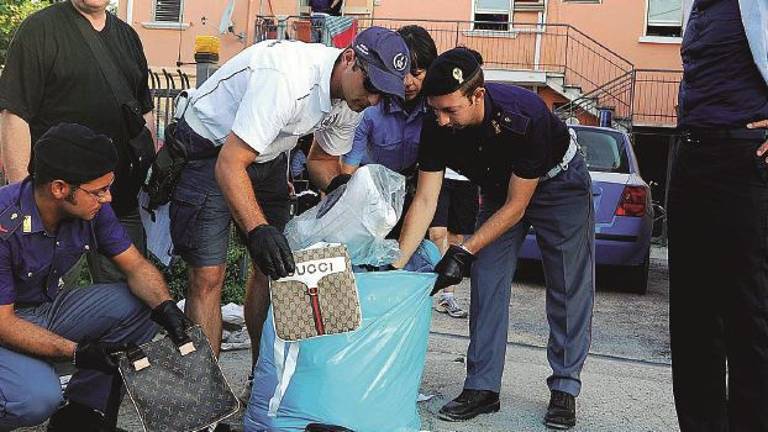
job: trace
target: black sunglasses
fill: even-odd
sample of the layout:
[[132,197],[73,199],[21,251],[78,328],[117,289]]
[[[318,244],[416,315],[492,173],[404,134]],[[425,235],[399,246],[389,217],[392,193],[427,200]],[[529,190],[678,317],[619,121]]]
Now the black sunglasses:
[[371,80],[367,69],[362,63],[358,61],[357,65],[363,73],[363,85],[365,89],[368,93],[375,94],[382,94],[384,93],[374,86]]

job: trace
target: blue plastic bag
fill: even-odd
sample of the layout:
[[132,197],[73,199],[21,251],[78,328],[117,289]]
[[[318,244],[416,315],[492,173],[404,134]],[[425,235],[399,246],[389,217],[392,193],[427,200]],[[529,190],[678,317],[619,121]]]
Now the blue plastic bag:
[[[252,393],[244,418],[245,432],[269,430],[303,431],[307,423],[318,422],[343,426],[358,432],[377,431],[417,431],[421,429],[416,404],[425,360],[431,316],[431,298],[429,294],[436,278],[436,274],[403,271],[356,273],[363,319],[360,328],[353,332],[288,343],[275,339],[271,309],[262,334],[259,360],[255,368]],[[435,245],[425,244],[417,255],[430,261],[432,266],[440,258]]]

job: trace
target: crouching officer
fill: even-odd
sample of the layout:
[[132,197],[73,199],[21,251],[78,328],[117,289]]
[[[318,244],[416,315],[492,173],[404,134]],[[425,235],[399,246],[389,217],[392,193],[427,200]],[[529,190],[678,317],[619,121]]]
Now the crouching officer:
[[[156,320],[176,341],[185,337],[186,319],[170,298],[166,284],[157,269],[137,251],[110,206],[110,191],[118,156],[110,139],[81,125],[61,124],[51,128],[35,145],[32,176],[0,189],[0,346],[0,432],[42,423],[53,414],[48,431],[106,431],[103,417],[117,363],[109,354],[129,344],[148,342],[157,331]],[[126,276],[127,283],[96,284],[85,288],[63,289],[61,277],[91,248],[110,258]],[[63,396],[58,379],[50,361],[72,361],[77,369]]]
[[453,421],[466,420],[481,414],[500,410],[499,395],[507,340],[510,294],[519,249],[530,227],[534,227],[542,254],[547,284],[547,313],[550,326],[548,357],[553,373],[547,380],[551,396],[545,419],[546,425],[566,429],[575,424],[575,398],[581,390],[580,373],[588,352],[594,292],[593,215],[590,178],[583,159],[565,124],[552,114],[536,94],[515,86],[484,83],[480,54],[465,48],[457,48],[440,55],[428,70],[423,89],[433,113],[424,122],[420,145],[418,186],[414,200],[407,214],[400,239],[402,255],[394,265],[400,269],[414,252],[433,218],[445,170],[450,167],[480,186],[482,198],[475,234],[459,246],[452,246],[436,268],[438,278],[433,291],[458,283],[471,271],[470,342],[467,357],[467,376],[462,393],[439,411],[441,418]]

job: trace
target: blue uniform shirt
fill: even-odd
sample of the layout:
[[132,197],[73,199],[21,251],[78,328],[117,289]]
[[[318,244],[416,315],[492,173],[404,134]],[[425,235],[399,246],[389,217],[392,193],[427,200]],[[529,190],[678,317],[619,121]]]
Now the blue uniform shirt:
[[24,303],[35,304],[52,301],[55,297],[61,284],[61,277],[78,261],[82,254],[90,250],[95,250],[104,255],[110,257],[120,254],[130,247],[131,241],[124,229],[117,219],[110,205],[103,205],[93,220],[69,219],[61,221],[57,233],[46,233],[33,196],[34,187],[30,178],[21,182],[0,188],[0,304]]
[[747,123],[768,118],[768,87],[754,58],[741,15],[738,0],[696,0],[687,23],[681,50],[684,72],[679,95],[679,127],[684,128],[745,128]]
[[418,150],[423,118],[426,114],[426,104],[422,98],[409,114],[400,104],[390,101],[367,108],[363,113],[356,129],[352,149],[342,157],[342,161],[347,164],[357,166],[372,163],[383,165],[392,170],[401,173],[411,168],[416,164],[418,157]]
[[490,83],[485,85],[486,90],[485,105],[485,117],[481,125],[457,130],[438,126],[433,114],[429,114],[424,120],[419,153],[419,169],[425,171],[442,171],[447,167],[453,169],[481,187],[483,193],[500,200],[505,198],[512,173],[521,178],[534,179],[542,176],[562,161],[570,141],[570,136],[566,125],[552,113],[538,95],[525,89],[511,85]]
[[321,13],[330,13],[331,9],[330,6],[333,0],[310,0],[310,7],[312,12]]

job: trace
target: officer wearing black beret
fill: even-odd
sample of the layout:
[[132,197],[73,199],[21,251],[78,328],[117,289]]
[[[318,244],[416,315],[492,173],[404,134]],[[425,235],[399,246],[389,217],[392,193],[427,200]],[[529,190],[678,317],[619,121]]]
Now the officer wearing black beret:
[[590,177],[574,136],[536,94],[516,86],[484,83],[481,56],[468,48],[454,48],[438,57],[429,68],[423,87],[433,114],[424,120],[420,144],[418,188],[412,205],[407,213],[400,239],[402,254],[394,266],[402,267],[415,250],[432,220],[446,167],[453,169],[480,186],[482,198],[475,234],[461,245],[452,246],[436,268],[438,275],[434,291],[458,283],[471,272],[470,343],[467,358],[467,376],[462,394],[442,408],[439,415],[446,420],[467,420],[479,414],[499,411],[499,396],[507,338],[510,292],[519,249],[531,226],[535,229],[542,254],[547,284],[547,313],[550,326],[548,357],[553,374],[546,380],[552,396],[544,421],[549,426],[566,429],[575,424],[575,398],[581,390],[580,372],[589,349],[592,311],[594,296],[593,213]]
[[[50,418],[47,430],[51,432],[102,431],[109,426],[103,417],[117,365],[111,354],[129,343],[140,344],[151,340],[160,324],[175,341],[184,341],[188,320],[171,299],[162,275],[134,246],[110,205],[118,155],[112,140],[81,125],[63,123],[50,128],[35,144],[31,176],[0,189],[0,346],[0,432],[38,424]],[[81,288],[64,288],[62,278],[86,252],[94,250],[108,257],[126,275],[126,282],[97,284]],[[76,370],[63,394],[52,361],[71,360]]]

